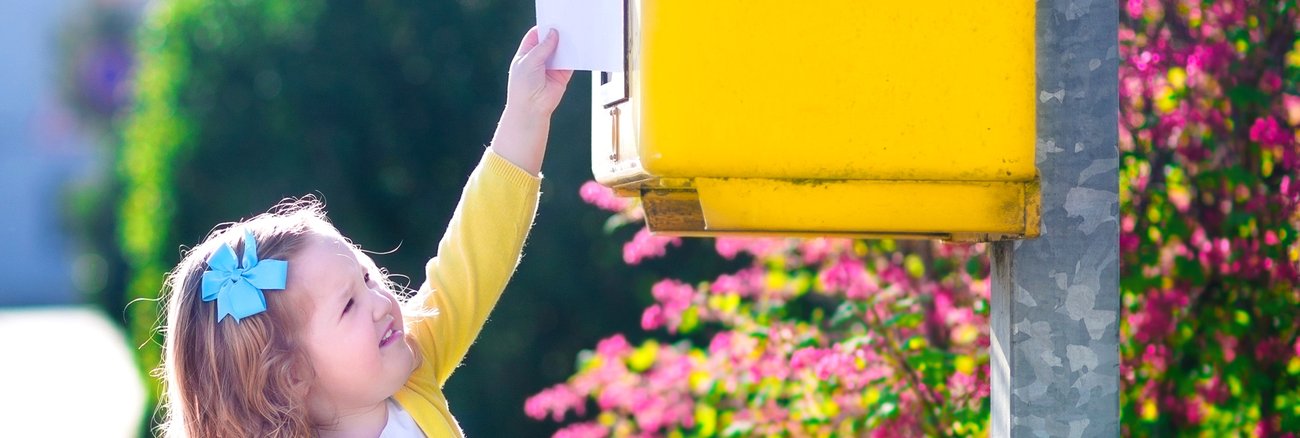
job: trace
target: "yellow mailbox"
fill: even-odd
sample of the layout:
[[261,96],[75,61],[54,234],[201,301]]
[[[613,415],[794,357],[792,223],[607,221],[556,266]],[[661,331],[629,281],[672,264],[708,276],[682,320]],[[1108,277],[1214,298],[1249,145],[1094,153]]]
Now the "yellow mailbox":
[[864,0],[791,1],[787,0],[626,0],[625,71],[593,74],[593,171],[598,181],[625,196],[640,196],[652,231],[677,235],[766,234],[918,237],[969,241],[1037,236],[1039,197],[1035,155],[1034,2],[1020,0],[987,2],[954,1],[910,2]]

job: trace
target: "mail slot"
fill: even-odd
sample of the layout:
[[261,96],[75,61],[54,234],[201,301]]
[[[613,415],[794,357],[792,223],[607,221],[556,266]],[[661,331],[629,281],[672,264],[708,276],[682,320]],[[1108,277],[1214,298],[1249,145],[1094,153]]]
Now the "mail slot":
[[1038,233],[1039,191],[1035,155],[1034,3],[1025,1],[941,2],[718,0],[703,1],[627,0],[625,10],[625,71],[593,73],[592,164],[596,179],[625,196],[641,197],[652,232],[674,235],[823,235],[922,238],[974,241],[1035,237]]

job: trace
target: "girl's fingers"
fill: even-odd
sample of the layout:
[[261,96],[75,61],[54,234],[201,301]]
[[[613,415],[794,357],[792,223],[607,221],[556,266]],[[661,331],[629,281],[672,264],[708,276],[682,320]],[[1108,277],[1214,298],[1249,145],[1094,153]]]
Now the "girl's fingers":
[[538,45],[539,40],[538,33],[539,32],[538,27],[534,26],[529,29],[521,41],[520,45],[515,56],[515,59],[521,59],[534,47]]
[[561,84],[567,84],[572,76],[573,72],[572,70],[549,70],[548,73],[555,81]]
[[[558,34],[554,29],[550,29],[547,35],[539,42],[533,45],[523,56],[523,61],[526,65],[539,66],[544,65],[546,61],[555,51],[558,44]],[[532,33],[534,40],[537,36],[535,31]]]

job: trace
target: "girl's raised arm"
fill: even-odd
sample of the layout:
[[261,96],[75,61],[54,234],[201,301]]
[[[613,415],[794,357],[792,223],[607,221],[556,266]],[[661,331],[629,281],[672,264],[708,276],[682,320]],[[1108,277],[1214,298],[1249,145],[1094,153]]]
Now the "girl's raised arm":
[[507,91],[507,102],[493,139],[493,149],[504,158],[533,175],[539,175],[545,151],[551,116],[567,87],[573,71],[563,70],[547,70],[546,63],[557,47],[559,35],[553,30],[539,42],[538,29],[534,27],[528,31],[511,63]]
[[549,132],[550,118],[564,91],[572,71],[546,70],[546,61],[554,51],[558,36],[553,33],[539,43],[537,29],[533,27],[524,38],[510,68],[507,103],[490,148],[470,176],[456,210],[438,247],[438,254],[425,266],[428,279],[417,295],[424,305],[436,309],[438,315],[420,322],[412,331],[421,347],[424,361],[413,379],[434,378],[438,387],[442,386],[463,357],[478,334],[520,260],[523,245],[534,219],[540,184],[540,170]]

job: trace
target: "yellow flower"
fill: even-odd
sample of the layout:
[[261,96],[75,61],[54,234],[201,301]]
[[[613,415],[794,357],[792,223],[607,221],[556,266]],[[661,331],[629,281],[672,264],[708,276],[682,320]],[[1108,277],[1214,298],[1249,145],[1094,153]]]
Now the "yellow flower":
[[973,374],[975,367],[975,361],[973,357],[962,355],[955,358],[955,366],[957,371],[964,374]]
[[979,330],[974,325],[964,324],[959,327],[955,332],[953,336],[953,342],[958,345],[967,345],[975,341],[979,334]]
[[652,366],[656,358],[659,345],[655,340],[647,340],[630,355],[627,360],[629,367],[634,371],[644,371]]
[[1186,77],[1187,79],[1186,71],[1180,67],[1171,67],[1167,74],[1168,81],[1173,88],[1178,91],[1183,91],[1186,86]]
[[1142,419],[1149,421],[1153,421],[1157,418],[1159,413],[1158,408],[1154,400],[1147,399],[1149,400],[1144,401],[1141,410],[1141,415]]

